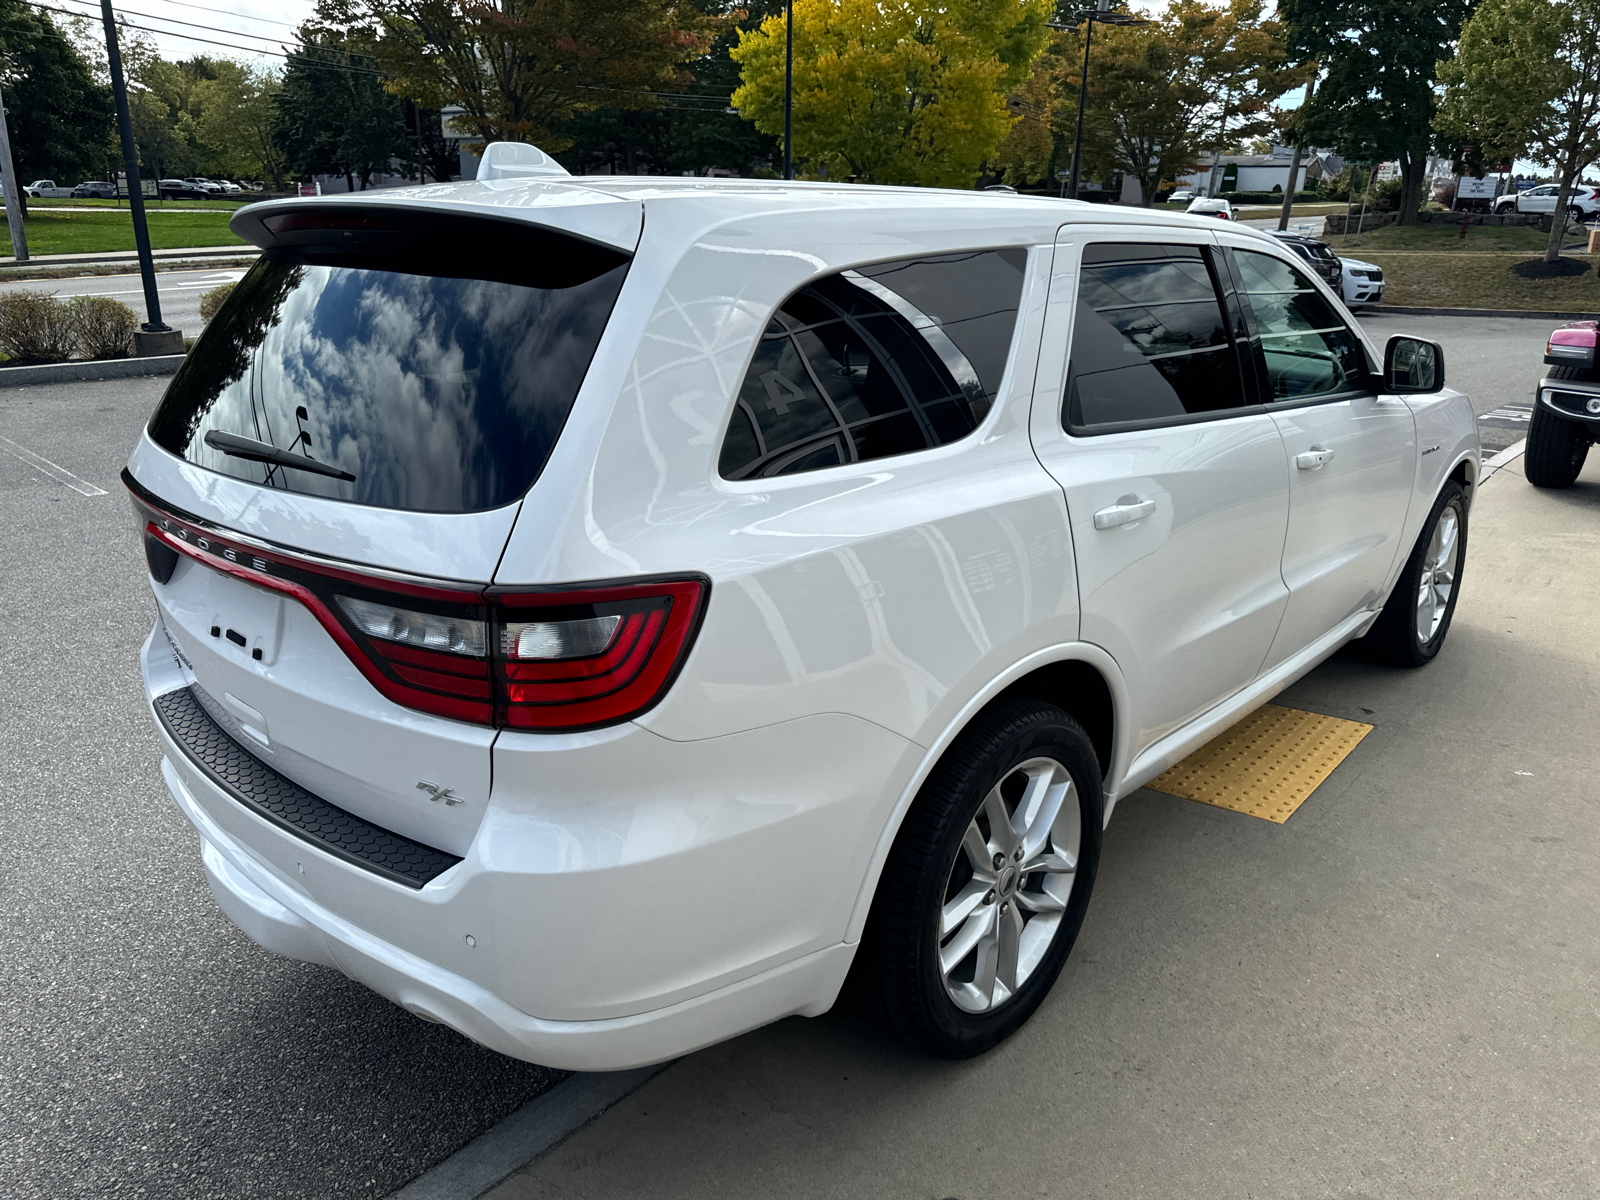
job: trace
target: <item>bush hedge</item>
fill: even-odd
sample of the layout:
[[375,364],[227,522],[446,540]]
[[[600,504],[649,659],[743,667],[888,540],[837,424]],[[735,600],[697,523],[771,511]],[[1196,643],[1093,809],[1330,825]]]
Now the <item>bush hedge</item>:
[[133,309],[107,296],[80,296],[63,303],[48,292],[25,289],[0,296],[0,352],[13,364],[62,362],[74,357],[95,359],[127,357],[131,352],[134,332],[139,319]]
[[203,320],[208,323],[216,314],[221,305],[235,287],[235,283],[229,282],[209,290],[202,295],[199,301],[199,312]]

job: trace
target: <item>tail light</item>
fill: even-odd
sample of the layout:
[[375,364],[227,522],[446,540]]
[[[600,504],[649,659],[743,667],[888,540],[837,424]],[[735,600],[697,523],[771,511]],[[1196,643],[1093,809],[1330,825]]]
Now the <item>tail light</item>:
[[261,546],[165,513],[135,492],[135,507],[142,519],[154,576],[158,551],[184,555],[219,571],[287,595],[304,604],[373,686],[397,705],[482,725],[538,731],[575,731],[623,722],[647,711],[667,692],[693,643],[710,585],[702,575],[532,590],[422,581],[382,572],[366,572]]

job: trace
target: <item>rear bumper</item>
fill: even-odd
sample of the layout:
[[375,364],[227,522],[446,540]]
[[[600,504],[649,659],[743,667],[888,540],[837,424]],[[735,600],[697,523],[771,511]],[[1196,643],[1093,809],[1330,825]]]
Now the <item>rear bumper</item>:
[[[920,753],[898,736],[852,717],[830,714],[700,742],[673,742],[632,725],[564,741],[526,736],[497,757],[495,794],[466,857],[420,887],[404,885],[327,852],[248,808],[214,781],[156,720],[164,752],[163,775],[175,804],[199,832],[209,885],[220,907],[254,941],[277,954],[337,969],[410,1011],[513,1057],[574,1070],[622,1069],[663,1061],[791,1014],[818,1015],[832,1006],[855,951],[843,937],[886,812]],[[183,682],[157,630],[143,653],[147,694],[152,698]]]
[[839,944],[699,997],[635,1016],[593,1021],[551,1021],[529,1016],[470,980],[375,937],[280,884],[249,853],[210,820],[167,759],[161,768],[176,805],[201,833],[203,861],[211,894],[230,920],[260,946],[286,957],[335,968],[418,1016],[450,1026],[468,1038],[508,1056],[568,1070],[618,1070],[668,1060],[791,1014],[816,1015],[829,1009],[853,957],[854,945]]

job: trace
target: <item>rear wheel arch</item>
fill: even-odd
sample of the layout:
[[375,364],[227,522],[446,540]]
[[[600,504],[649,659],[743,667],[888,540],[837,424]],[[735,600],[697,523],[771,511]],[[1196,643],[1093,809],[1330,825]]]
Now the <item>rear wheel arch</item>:
[[867,923],[886,861],[921,788],[962,733],[999,705],[1018,699],[1034,699],[1058,706],[1079,722],[1093,745],[1107,797],[1114,795],[1114,784],[1126,769],[1126,753],[1119,753],[1118,740],[1124,728],[1121,720],[1128,707],[1118,664],[1106,651],[1089,643],[1070,643],[1043,650],[1016,664],[989,684],[933,739],[917,770],[906,783],[882,831],[862,883],[844,940],[858,941]]

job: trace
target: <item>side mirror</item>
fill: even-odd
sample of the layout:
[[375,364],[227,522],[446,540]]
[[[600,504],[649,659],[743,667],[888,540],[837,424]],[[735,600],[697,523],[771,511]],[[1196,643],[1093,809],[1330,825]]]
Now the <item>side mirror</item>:
[[1438,343],[1403,335],[1390,337],[1386,347],[1384,363],[1384,391],[1392,393],[1429,393],[1441,390],[1445,384],[1445,363],[1443,349]]

